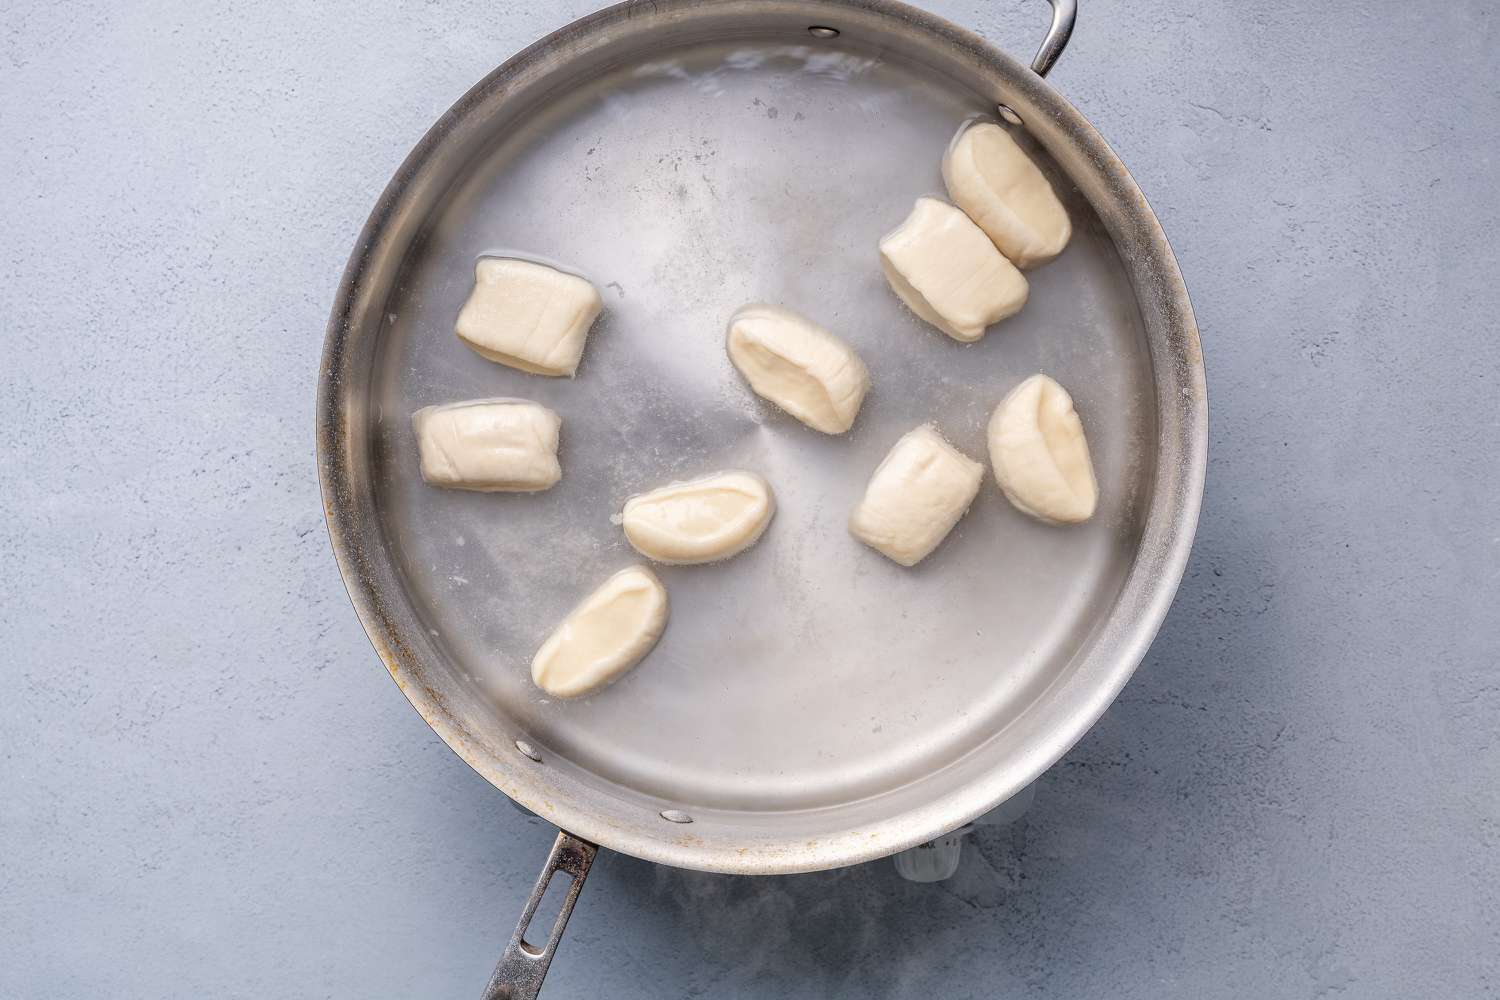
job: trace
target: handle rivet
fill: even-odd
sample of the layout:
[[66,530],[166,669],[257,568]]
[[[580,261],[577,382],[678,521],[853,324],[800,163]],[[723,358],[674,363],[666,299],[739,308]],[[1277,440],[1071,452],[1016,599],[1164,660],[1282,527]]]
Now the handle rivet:
[[522,740],[516,740],[515,745],[516,749],[523,755],[535,762],[541,762],[541,757],[537,750],[528,743]]
[[1018,114],[1008,106],[1004,104],[998,104],[997,109],[1001,117],[1007,122],[1013,125],[1022,125],[1022,120]]
[[664,819],[670,822],[680,824],[688,824],[693,822],[693,818],[688,814],[679,810],[670,809],[659,812],[659,815]]
[[830,39],[838,37],[840,33],[838,29],[826,26],[811,26],[807,29],[809,34],[820,39]]

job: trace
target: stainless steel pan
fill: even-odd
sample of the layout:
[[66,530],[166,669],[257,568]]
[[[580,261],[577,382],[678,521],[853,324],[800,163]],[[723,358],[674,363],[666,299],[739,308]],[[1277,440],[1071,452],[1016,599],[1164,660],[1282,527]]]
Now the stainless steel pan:
[[[1023,788],[1076,742],[1123,687],[1161,623],[1188,556],[1205,472],[1206,400],[1198,337],[1181,277],[1158,223],[1124,167],[1085,119],[1041,79],[1072,29],[1073,4],[1058,1],[1049,39],[1030,70],[968,32],[906,5],[879,0],[633,0],[578,21],[512,58],[463,97],[423,138],[383,193],[349,262],[328,329],[318,407],[319,463],[331,539],[357,612],[391,675],[435,731],[495,787],[564,830],[488,995],[528,996],[537,990],[597,844],[660,863],[719,872],[773,874],[845,866],[893,853],[955,829]],[[922,194],[942,193],[937,162],[952,133],[972,115],[1003,116],[1051,174],[1075,221],[1075,238],[1061,258],[1033,272],[1029,305],[975,346],[958,345],[905,312],[883,283],[873,247]],[[977,457],[988,411],[1017,380],[1040,369],[1071,388],[1090,436],[1103,496],[1095,521],[1065,530],[1039,525],[1012,510],[990,480],[953,538],[914,571],[898,567],[847,538],[844,519],[873,467],[899,434],[928,419]],[[578,597],[633,556],[609,518],[634,491],[725,466],[756,468],[776,485],[780,512],[759,546],[725,565],[664,569],[674,616],[656,652],[621,682],[584,702],[552,703],[529,683],[529,654]],[[451,331],[482,252],[538,253],[590,275],[607,299],[577,379],[547,380],[489,364],[460,345]],[[730,311],[758,299],[800,310],[858,344],[875,382],[855,431],[839,439],[814,434],[748,395],[725,360],[721,338]],[[500,394],[537,398],[564,416],[563,482],[535,497],[468,494],[427,488],[418,477],[408,414],[429,403]],[[561,917],[523,944],[531,911],[554,869],[575,878]]]

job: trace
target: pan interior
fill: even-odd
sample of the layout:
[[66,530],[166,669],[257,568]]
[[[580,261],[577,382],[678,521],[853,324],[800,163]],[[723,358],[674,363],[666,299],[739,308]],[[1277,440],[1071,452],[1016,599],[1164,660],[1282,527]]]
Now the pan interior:
[[[1003,731],[1070,669],[1119,594],[1142,532],[1154,473],[1155,393],[1142,318],[1116,249],[1094,211],[1037,146],[1027,145],[1069,207],[1076,233],[1061,258],[1031,273],[1028,306],[975,345],[960,345],[913,317],[886,287],[874,247],[922,195],[942,195],[939,156],[964,119],[993,110],[982,97],[913,62],[845,40],[785,37],[690,45],[623,62],[529,111],[520,127],[505,129],[446,196],[407,255],[385,309],[368,406],[374,502],[409,598],[452,671],[498,721],[592,783],[691,809],[776,813],[836,806],[892,791],[951,764]],[[992,408],[1015,383],[1042,370],[1070,389],[1087,430],[1102,494],[1094,521],[1064,530],[1033,522],[1008,506],[988,471],[979,498],[942,547],[918,567],[905,570],[851,539],[845,523],[871,472],[899,435],[927,420],[988,468],[983,431]],[[775,486],[779,512],[758,546],[723,565],[658,568],[672,600],[671,624],[655,652],[614,686],[580,702],[551,701],[529,682],[529,657],[569,608],[613,571],[638,560],[611,519],[633,493],[730,466],[759,471]],[[489,363],[460,344],[452,327],[484,253],[541,256],[588,275],[606,299],[576,379],[548,380]],[[730,312],[758,300],[800,311],[856,345],[874,382],[854,430],[841,438],[816,434],[749,393],[727,360],[722,340]],[[489,495],[440,490],[421,483],[409,415],[423,405],[500,395],[538,400],[562,415],[562,482],[541,495]]]

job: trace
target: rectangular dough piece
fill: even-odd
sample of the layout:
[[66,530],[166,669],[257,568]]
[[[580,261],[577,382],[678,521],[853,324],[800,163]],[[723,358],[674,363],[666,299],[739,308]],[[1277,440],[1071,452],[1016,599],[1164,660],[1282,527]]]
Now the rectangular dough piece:
[[942,173],[951,198],[976,223],[1015,266],[1024,270],[1049,261],[1062,251],[1071,237],[1071,220],[1045,176],[1005,129],[993,123],[977,123],[965,129],[953,142],[943,160]]
[[557,456],[561,420],[555,412],[535,402],[516,398],[469,401],[421,408],[412,415],[412,423],[418,442],[422,478],[431,485],[486,492],[534,492],[548,489],[561,479],[561,471]]
[[873,473],[864,495],[851,514],[849,528],[853,536],[903,566],[913,566],[935,550],[967,510],[977,494],[983,475],[983,466],[950,445],[932,424],[924,424],[901,437]]
[[603,307],[599,292],[587,280],[551,267],[521,259],[484,257],[475,266],[475,284],[456,321],[456,333],[464,343],[489,360],[535,374],[572,377],[578,367],[589,330]]
[[1030,289],[1023,274],[1001,254],[986,234],[959,209],[937,199],[920,197],[906,220],[878,243],[883,269],[893,290],[921,318],[960,342],[975,342],[984,336],[988,327],[1022,310]]

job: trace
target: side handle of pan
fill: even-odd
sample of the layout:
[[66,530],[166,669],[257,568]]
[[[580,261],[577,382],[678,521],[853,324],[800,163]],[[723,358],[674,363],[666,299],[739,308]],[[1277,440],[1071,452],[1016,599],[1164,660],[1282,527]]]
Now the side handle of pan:
[[[1045,77],[1061,55],[1070,40],[1077,17],[1077,0],[1049,0],[1053,10],[1051,24],[1031,64],[1032,71],[1039,77]],[[999,103],[996,108],[1003,119],[1013,125],[1023,125],[1021,117],[1007,104]]]
[[[546,863],[526,903],[516,928],[483,994],[483,1000],[533,1000],[538,996],[552,959],[598,849],[595,845],[560,830]],[[571,876],[571,882],[558,914],[541,946],[527,940],[529,925],[553,877],[560,872]]]
[[1077,0],[1049,0],[1053,9],[1053,14],[1051,24],[1030,66],[1039,77],[1045,77],[1062,53],[1071,37],[1077,16]]

